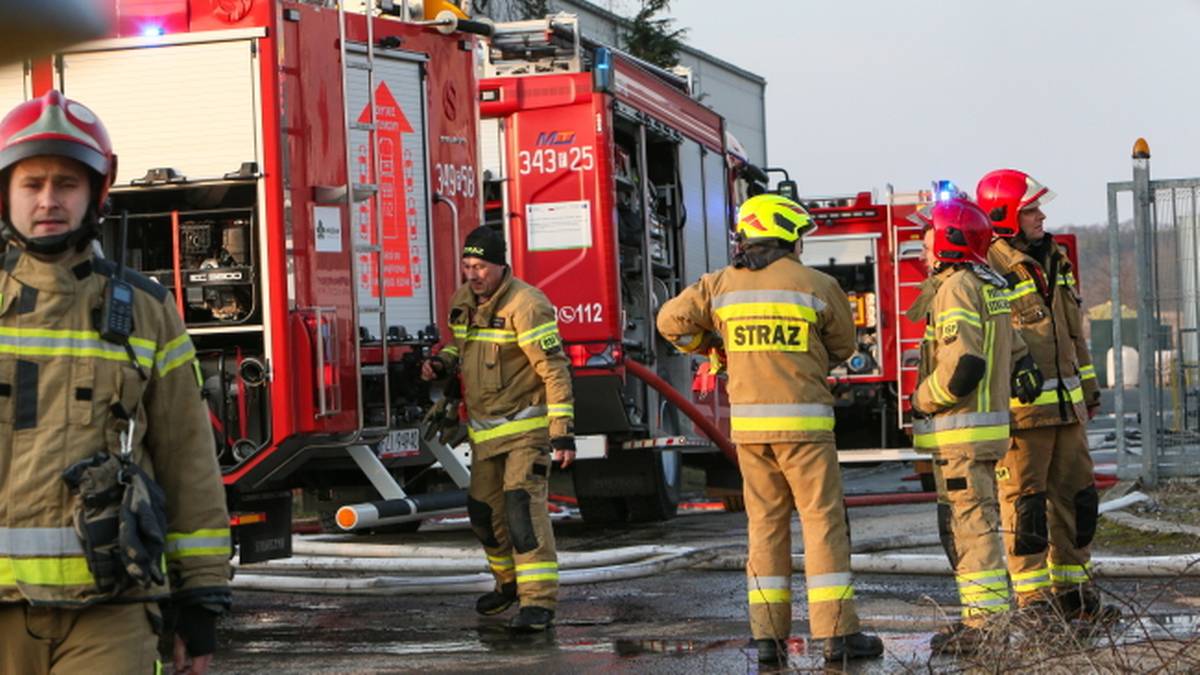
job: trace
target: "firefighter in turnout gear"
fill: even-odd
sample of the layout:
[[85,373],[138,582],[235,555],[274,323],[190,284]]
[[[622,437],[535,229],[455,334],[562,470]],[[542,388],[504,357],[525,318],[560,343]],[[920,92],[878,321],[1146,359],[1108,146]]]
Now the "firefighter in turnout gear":
[[1020,333],[1046,379],[1039,396],[1031,402],[1012,401],[1013,435],[1010,450],[998,469],[1001,508],[1008,553],[1009,570],[1019,606],[1043,610],[1055,609],[1069,619],[1110,620],[1118,610],[1101,606],[1099,594],[1090,581],[1090,544],[1096,529],[1099,500],[1084,426],[1100,405],[1099,389],[1082,328],[1079,294],[1069,258],[1044,229],[1041,207],[1055,195],[1026,173],[1003,168],[983,176],[977,187],[978,202],[991,219],[996,238],[989,251],[989,262],[1009,283],[1013,325]]
[[[0,278],[0,517],[0,673],[92,672],[151,673],[159,668],[157,647],[162,621],[157,601],[169,599],[176,613],[175,672],[206,672],[215,646],[215,618],[230,605],[230,523],[206,406],[202,399],[195,351],[167,289],[130,271],[117,278],[117,267],[93,252],[105,198],[115,176],[116,159],[102,123],[86,106],[53,91],[18,106],[0,122],[0,229],[5,241]],[[117,301],[132,312],[132,323],[103,321]]]
[[816,226],[801,205],[775,194],[751,197],[741,206],[737,228],[738,250],[731,266],[707,275],[662,306],[657,318],[658,332],[684,353],[705,353],[719,337],[726,349],[732,436],[737,445],[749,526],[748,595],[751,630],[762,663],[784,663],[791,624],[791,512],[798,509],[803,526],[807,593],[812,635],[824,641],[824,658],[832,661],[881,655],[882,641],[861,631],[855,608],[849,557],[849,535],[834,436],[833,398],[826,379],[831,367],[849,357],[855,350],[855,334],[848,298],[833,278],[803,265],[797,258],[803,236]]
[[538,289],[514,277],[506,264],[504,238],[489,227],[479,227],[470,233],[463,248],[462,269],[468,281],[452,298],[449,320],[454,339],[423,367],[422,376],[428,380],[461,370],[472,454],[468,509],[471,526],[483,545],[496,582],[495,590],[479,598],[476,611],[487,616],[503,612],[519,599],[521,609],[510,625],[521,631],[543,631],[553,620],[558,590],[558,569],[554,537],[547,509],[548,486],[552,449],[564,468],[574,460],[573,401],[569,364],[559,335],[554,307]]
[[[1025,346],[1011,327],[1005,281],[985,264],[992,231],[985,213],[965,199],[955,198],[937,204],[932,211],[933,284],[928,286],[915,305],[927,321],[918,386],[912,398],[914,447],[932,453],[938,496],[938,533],[956,576],[963,619],[935,634],[930,644],[933,651],[973,652],[985,642],[987,621],[1011,607],[1004,558],[994,468],[1009,446],[1009,396],[1015,386],[1025,400],[1032,400],[1041,386],[1035,374],[1030,380],[1027,372],[1032,366]],[[1021,363],[1014,378],[1012,363]]]

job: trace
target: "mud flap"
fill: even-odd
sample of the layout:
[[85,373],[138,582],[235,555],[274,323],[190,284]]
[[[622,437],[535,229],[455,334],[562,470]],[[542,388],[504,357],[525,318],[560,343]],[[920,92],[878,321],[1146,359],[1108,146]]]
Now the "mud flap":
[[500,546],[493,528],[492,517],[493,513],[492,508],[487,504],[467,496],[467,509],[471,527],[478,539],[484,546],[494,548]]
[[952,569],[957,569],[957,564],[959,560],[953,536],[952,527],[952,510],[949,504],[937,504],[937,521],[939,537],[940,541],[950,563]]
[[530,495],[526,490],[518,489],[505,492],[505,508],[510,537],[513,547],[517,553],[528,553],[538,548],[538,540],[533,526],[530,508]]
[[1094,484],[1078,492],[1074,497],[1074,506],[1076,526],[1076,547],[1081,549],[1089,546],[1093,539],[1097,528],[1099,497]]
[[1046,510],[1046,496],[1044,492],[1019,496],[1015,506],[1016,514],[1015,537],[1013,555],[1028,555],[1041,553],[1048,548],[1048,540]]

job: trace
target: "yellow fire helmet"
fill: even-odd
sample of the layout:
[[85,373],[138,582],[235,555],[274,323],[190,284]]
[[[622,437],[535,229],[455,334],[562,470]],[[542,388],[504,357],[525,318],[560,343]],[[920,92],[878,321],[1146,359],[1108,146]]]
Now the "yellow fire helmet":
[[817,226],[815,221],[801,205],[787,198],[773,194],[759,194],[743,202],[739,210],[736,232],[748,240],[767,238],[775,238],[791,243],[815,230]]

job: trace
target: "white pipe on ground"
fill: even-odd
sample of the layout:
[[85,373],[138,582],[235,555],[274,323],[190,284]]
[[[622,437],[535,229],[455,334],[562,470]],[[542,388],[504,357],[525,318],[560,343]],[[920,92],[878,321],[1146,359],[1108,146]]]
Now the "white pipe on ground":
[[[484,555],[482,547],[459,547],[419,546],[403,544],[369,544],[316,540],[306,537],[293,537],[293,555],[344,557],[393,558],[435,558],[442,559],[453,558],[479,560]],[[600,551],[580,552],[558,551],[560,565],[567,561],[577,566],[609,564],[622,558],[627,560],[694,549],[689,547],[654,545],[637,545]]]
[[[301,556],[246,565],[237,564],[240,573],[258,574],[280,572],[313,571],[339,571],[424,574],[483,573],[489,572],[482,550],[475,550],[471,558],[447,557],[398,557],[392,558]],[[559,569],[585,568],[634,562],[656,555],[667,555],[690,552],[695,549],[680,547],[655,546],[633,546],[605,551],[578,553],[559,552]]]
[[[238,574],[232,581],[232,587],[237,590],[332,594],[400,595],[446,593],[484,592],[494,589],[494,578],[489,574],[461,575],[437,577],[371,577],[367,578],[325,577],[321,578],[251,574]],[[712,554],[704,550],[689,549],[680,552],[659,555],[637,562],[578,570],[565,570],[560,572],[559,585],[572,585],[623,580],[664,573],[692,565],[698,557]]]
[[1104,502],[1099,505],[1099,513],[1104,513],[1123,509],[1133,504],[1151,499],[1147,495],[1139,491],[1128,494],[1119,498]]

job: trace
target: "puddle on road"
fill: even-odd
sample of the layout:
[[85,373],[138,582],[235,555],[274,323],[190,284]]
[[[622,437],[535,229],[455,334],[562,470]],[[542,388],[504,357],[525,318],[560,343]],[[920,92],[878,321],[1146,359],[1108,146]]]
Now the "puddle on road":
[[[588,636],[588,626],[563,625],[542,634],[517,634],[500,622],[449,633],[444,630],[418,635],[377,630],[346,640],[347,633],[339,633],[336,642],[301,640],[291,631],[263,630],[249,639],[231,639],[233,654],[310,656],[345,655],[348,664],[369,656],[400,656],[414,668],[437,670],[470,654],[471,658],[498,658],[503,662],[552,670],[569,663],[576,668],[631,668],[644,673],[677,672],[682,667],[691,669],[702,663],[702,670],[713,672],[752,672],[757,669],[753,649],[746,638],[720,635],[692,637],[664,636]],[[854,662],[844,672],[867,674],[954,667],[957,662],[953,657],[930,658],[928,645],[932,631],[904,632],[884,630],[885,654],[883,659]],[[1200,615],[1162,615],[1119,623],[1111,632],[1083,642],[1100,650],[1158,640],[1188,641],[1200,637]],[[827,669],[820,656],[821,643],[798,637],[788,640],[789,666],[793,669]]]

